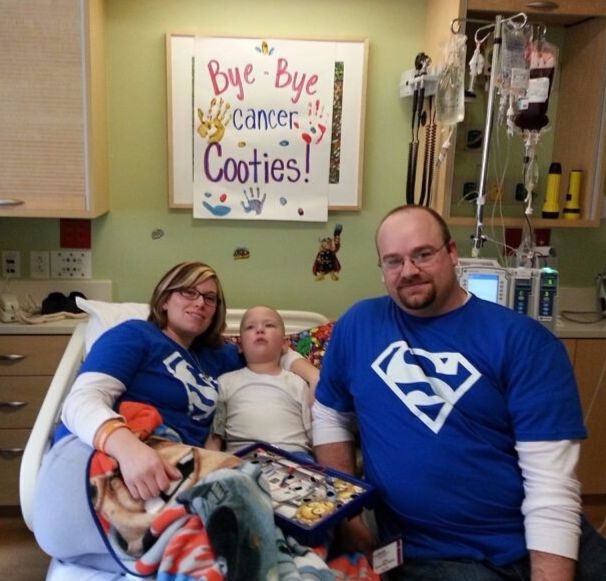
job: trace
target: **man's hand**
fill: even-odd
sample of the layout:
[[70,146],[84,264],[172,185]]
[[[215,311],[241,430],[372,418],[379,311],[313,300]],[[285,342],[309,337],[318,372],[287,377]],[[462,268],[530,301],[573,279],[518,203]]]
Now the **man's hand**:
[[372,565],[372,554],[378,545],[377,539],[363,521],[359,515],[348,520],[342,522],[339,529],[339,536],[342,548],[348,552],[363,552]]
[[576,561],[572,559],[550,553],[530,550],[531,574],[531,581],[573,581],[575,576]]

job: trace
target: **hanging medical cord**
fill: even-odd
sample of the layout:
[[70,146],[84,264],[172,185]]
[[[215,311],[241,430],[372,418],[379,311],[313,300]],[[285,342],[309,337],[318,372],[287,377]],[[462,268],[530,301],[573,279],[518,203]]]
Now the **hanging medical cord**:
[[559,315],[568,320],[583,324],[593,324],[602,321],[606,316],[606,269],[597,275],[595,280],[596,286],[596,298],[597,296],[596,306],[597,310],[589,311],[576,311],[560,310]]
[[539,137],[539,131],[523,131],[524,149],[523,177],[526,194],[524,202],[526,203],[525,213],[526,218],[533,213],[532,203],[534,191],[538,181],[539,174],[536,156],[536,149]]
[[415,200],[416,178],[416,172],[418,160],[419,136],[420,128],[422,124],[425,94],[424,77],[427,73],[427,68],[431,60],[425,53],[418,53],[415,59],[415,87],[413,93],[411,129],[411,141],[409,145],[408,163],[406,193],[406,204],[414,204]]
[[[507,138],[504,149],[501,138],[502,134],[498,129],[493,136],[493,148],[495,152],[491,159],[497,186],[498,196],[497,200],[493,202],[491,216],[492,227],[490,237],[485,237],[487,241],[490,241],[497,246],[499,250],[496,255],[506,257],[508,253],[502,251],[507,245],[497,241],[496,229],[495,224],[500,224],[500,240],[505,240],[505,226],[503,222],[503,198],[504,186],[510,158],[511,140]],[[498,208],[499,214],[499,221],[495,220],[495,215]]]
[[415,133],[416,113],[418,98],[418,88],[415,87],[413,92],[411,126],[411,140],[409,144],[407,173],[406,196],[406,204],[414,204],[414,182],[416,178],[416,163],[415,140]]
[[430,96],[428,100],[428,107],[425,139],[425,143],[421,189],[419,203],[421,205],[430,205],[431,199],[431,191],[433,178],[436,136],[437,127],[436,120],[436,114],[433,105],[433,97]]

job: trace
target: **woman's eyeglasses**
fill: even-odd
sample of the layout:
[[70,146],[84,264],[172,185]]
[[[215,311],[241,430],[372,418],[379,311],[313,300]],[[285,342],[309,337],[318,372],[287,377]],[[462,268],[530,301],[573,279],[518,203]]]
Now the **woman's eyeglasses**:
[[194,288],[181,288],[176,290],[181,296],[188,300],[193,302],[202,297],[204,304],[212,307],[216,306],[219,302],[219,297],[214,293],[203,293]]

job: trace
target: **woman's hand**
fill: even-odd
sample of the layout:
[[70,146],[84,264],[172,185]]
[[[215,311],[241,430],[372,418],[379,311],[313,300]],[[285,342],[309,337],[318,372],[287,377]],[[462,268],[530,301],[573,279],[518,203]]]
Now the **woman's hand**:
[[105,452],[116,459],[119,465],[123,480],[133,498],[143,500],[158,496],[160,492],[168,490],[172,481],[180,479],[181,475],[178,469],[170,464],[161,457],[158,452],[140,440],[129,429],[121,428],[113,432],[108,436],[104,448]]

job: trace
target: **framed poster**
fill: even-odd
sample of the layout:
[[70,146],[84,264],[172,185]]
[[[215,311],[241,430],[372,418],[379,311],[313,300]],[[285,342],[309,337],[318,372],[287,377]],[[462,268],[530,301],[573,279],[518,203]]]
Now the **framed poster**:
[[[284,161],[273,161],[271,176],[277,179],[291,182],[291,196],[279,195],[281,205],[306,193],[295,185],[300,174],[311,177],[306,181],[321,180],[310,191],[327,191],[329,210],[355,210],[361,207],[363,159],[363,142],[368,44],[367,40],[310,40],[204,37],[169,33],[167,37],[168,140],[169,160],[169,206],[173,208],[191,208],[194,204],[195,185],[202,167],[211,181],[218,181],[224,168],[216,165],[220,154],[224,160],[232,159],[224,153],[221,144],[207,144],[212,138],[205,133],[207,145],[202,145],[203,125],[212,119],[224,125],[226,135],[231,129],[234,142],[240,147],[250,146],[247,161],[233,160],[234,166],[265,168],[272,157],[268,132],[253,134],[244,132],[263,123],[273,123],[272,127],[290,125],[292,139],[274,139],[274,143],[294,145],[299,136],[299,153]],[[267,199],[263,186],[268,185],[267,172],[264,180],[255,175],[256,182],[244,179],[240,171],[239,178],[228,176],[242,200],[232,208],[258,209],[261,198]],[[206,208],[218,214],[225,206],[210,198],[216,194],[197,184],[197,195],[202,218]],[[287,56],[294,61],[303,59],[318,74],[298,73],[290,65]],[[264,116],[261,120],[248,99],[263,101]],[[267,56],[265,71],[253,66],[253,56],[258,59]],[[320,135],[325,132],[322,149],[311,150]],[[322,163],[310,164],[311,152],[322,156]],[[276,174],[274,169],[283,165],[291,168],[290,173]],[[320,83],[330,72],[329,92]],[[212,99],[202,93],[210,86],[213,90]],[[309,123],[319,118],[326,120],[325,127],[320,123]],[[321,166],[327,167],[325,173],[314,171]],[[255,82],[260,86],[255,94],[253,87]],[[227,137],[223,145],[229,149]]]

